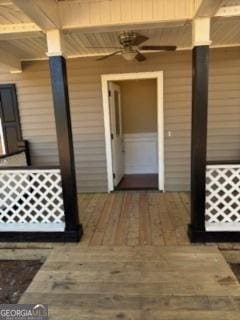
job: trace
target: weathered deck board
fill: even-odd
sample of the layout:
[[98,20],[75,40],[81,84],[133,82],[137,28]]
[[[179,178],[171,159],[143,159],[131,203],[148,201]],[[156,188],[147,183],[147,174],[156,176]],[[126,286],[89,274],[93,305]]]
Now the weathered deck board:
[[19,303],[45,303],[49,305],[50,319],[63,320],[120,320],[234,320],[238,320],[240,311],[240,287],[235,277],[218,249],[214,246],[200,246],[190,245],[186,232],[189,221],[189,195],[185,193],[165,193],[141,191],[137,192],[118,192],[111,194],[89,194],[80,196],[80,207],[81,219],[85,232],[83,238],[79,244],[63,244],[54,248],[41,269],[21,299]]
[[181,246],[175,247],[155,246],[85,246],[79,245],[64,246],[55,248],[21,299],[19,303],[45,303],[49,305],[50,319],[66,320],[89,319],[116,319],[147,320],[164,319],[201,320],[209,319],[232,320],[239,319],[240,305],[240,286],[220,252],[215,247],[193,246]]
[[117,192],[108,195],[104,194],[80,195],[80,212],[84,230],[84,236],[81,241],[83,245],[91,246],[98,245],[134,246],[139,245],[188,245],[187,228],[190,219],[189,208],[189,195],[186,193],[163,193],[151,191],[129,191],[125,192]]

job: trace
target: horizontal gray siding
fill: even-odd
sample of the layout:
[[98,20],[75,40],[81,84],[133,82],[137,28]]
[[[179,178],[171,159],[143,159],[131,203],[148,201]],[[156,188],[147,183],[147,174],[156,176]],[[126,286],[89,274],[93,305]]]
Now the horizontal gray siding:
[[[118,57],[97,63],[94,58],[73,59],[68,61],[68,73],[73,131],[77,176],[78,190],[86,192],[107,191],[107,183],[105,148],[101,90],[101,74],[128,72],[138,72],[164,70],[164,113],[166,190],[189,190],[190,172],[191,95],[191,53],[187,51],[172,53],[149,54],[146,63],[129,63]],[[208,158],[212,160],[229,159],[239,159],[240,153],[240,49],[236,48],[212,50],[210,58],[209,113]],[[31,152],[34,164],[53,164],[58,163],[58,157],[50,81],[47,61],[24,63],[24,73],[13,75],[1,71],[0,78],[0,83],[16,83],[24,138],[30,141]],[[168,137],[167,132],[172,131],[172,136]]]
[[0,83],[16,83],[22,129],[24,138],[30,141],[31,156],[33,163],[37,165],[58,164],[58,154],[56,142],[56,134],[53,109],[51,89],[48,68],[48,64],[45,62],[37,62],[33,64],[24,64],[24,73],[18,74],[0,73]]
[[225,160],[240,159],[240,49],[230,49],[218,50],[211,55],[211,62],[209,88],[209,120],[208,143],[208,159],[213,160],[223,159]]

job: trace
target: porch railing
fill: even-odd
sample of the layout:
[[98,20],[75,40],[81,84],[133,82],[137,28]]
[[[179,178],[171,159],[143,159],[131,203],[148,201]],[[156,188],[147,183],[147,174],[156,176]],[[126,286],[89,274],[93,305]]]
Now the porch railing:
[[3,167],[21,166],[27,166],[27,159],[25,150],[21,150],[10,154],[0,156],[0,166]]
[[208,162],[206,170],[206,198],[205,221],[205,225],[206,231],[240,231],[240,161],[226,161],[224,162]]
[[38,168],[29,166],[31,167],[1,167],[0,170],[0,231],[64,231],[65,227],[61,174],[59,167],[40,167]]

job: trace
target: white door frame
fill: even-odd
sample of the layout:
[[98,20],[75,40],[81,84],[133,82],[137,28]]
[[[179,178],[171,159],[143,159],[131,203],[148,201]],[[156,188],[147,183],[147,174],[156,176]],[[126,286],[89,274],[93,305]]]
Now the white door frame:
[[101,75],[102,88],[103,108],[104,119],[105,135],[106,160],[107,164],[108,193],[114,190],[113,173],[112,155],[111,134],[109,108],[108,85],[108,81],[122,81],[126,80],[147,79],[157,79],[157,114],[158,136],[158,189],[164,191],[164,121],[163,98],[163,71],[155,71],[153,72],[143,72],[129,73],[111,74],[107,74]]
[[0,117],[0,143],[2,147],[2,152],[5,156],[6,152],[5,140],[4,137],[3,132],[2,121]]

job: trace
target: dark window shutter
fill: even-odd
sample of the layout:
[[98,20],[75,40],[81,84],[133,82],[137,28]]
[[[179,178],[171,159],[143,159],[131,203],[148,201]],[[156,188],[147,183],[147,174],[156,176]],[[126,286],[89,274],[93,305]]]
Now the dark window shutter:
[[3,133],[6,150],[6,153],[10,153],[14,152],[18,150],[18,144],[22,139],[21,128],[19,116],[18,106],[16,93],[16,89],[15,85],[0,85],[0,117],[1,117]]

